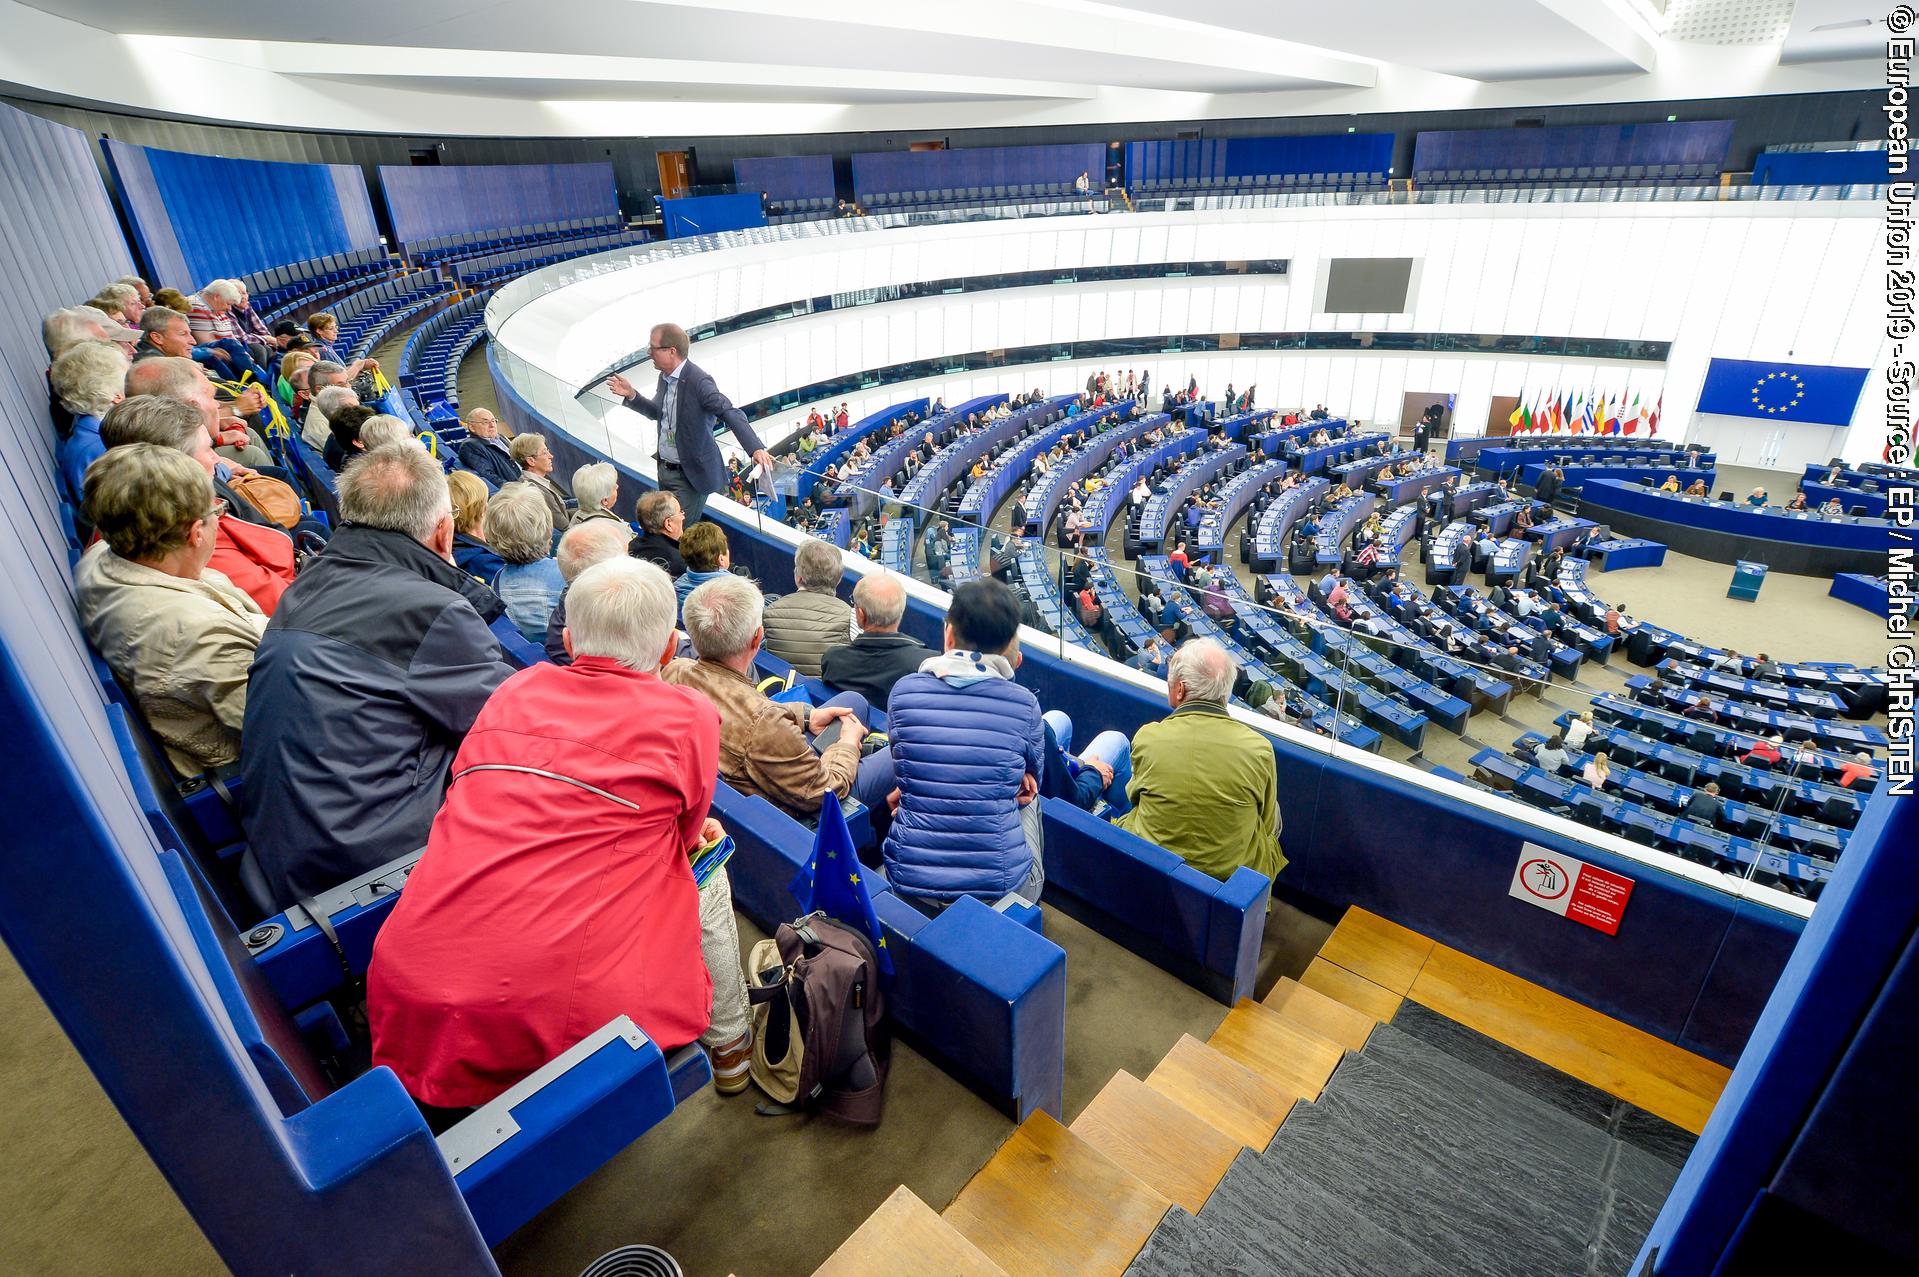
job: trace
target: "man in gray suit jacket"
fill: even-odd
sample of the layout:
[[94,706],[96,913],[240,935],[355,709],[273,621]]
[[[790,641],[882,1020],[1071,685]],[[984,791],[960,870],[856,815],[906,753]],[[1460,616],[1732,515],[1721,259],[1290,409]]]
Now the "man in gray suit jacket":
[[713,430],[724,424],[764,470],[770,471],[774,460],[739,410],[720,392],[711,376],[688,361],[689,339],[684,329],[671,323],[656,325],[649,335],[649,353],[660,378],[654,398],[643,396],[625,377],[614,373],[604,384],[629,408],[660,423],[656,453],[656,472],[662,488],[676,495],[688,526],[700,520],[709,494],[726,491],[728,476]]

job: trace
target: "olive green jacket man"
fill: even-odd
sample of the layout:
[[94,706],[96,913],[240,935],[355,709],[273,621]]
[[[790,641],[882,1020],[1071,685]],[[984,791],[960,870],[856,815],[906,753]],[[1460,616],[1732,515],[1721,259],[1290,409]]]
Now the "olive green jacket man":
[[1234,719],[1217,703],[1189,700],[1162,720],[1142,726],[1132,740],[1133,776],[1126,792],[1134,808],[1116,822],[1122,827],[1181,856],[1193,868],[1224,881],[1241,865],[1275,878],[1287,863],[1278,840],[1282,825],[1277,793],[1276,762],[1271,740]]

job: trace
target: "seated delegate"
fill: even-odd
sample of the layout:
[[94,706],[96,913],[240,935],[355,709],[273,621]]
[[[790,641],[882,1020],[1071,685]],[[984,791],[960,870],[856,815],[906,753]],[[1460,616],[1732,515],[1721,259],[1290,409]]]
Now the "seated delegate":
[[854,692],[864,696],[871,706],[885,706],[900,678],[917,671],[931,653],[919,640],[899,632],[907,598],[900,580],[887,573],[873,573],[859,579],[853,590],[854,618],[860,633],[850,643],[829,649],[821,660],[821,678],[834,692]]
[[733,1094],[747,1087],[751,1032],[728,878],[723,868],[697,888],[688,859],[725,832],[708,816],[718,759],[719,716],[702,695],[661,681],[656,672],[673,651],[674,596],[659,569],[620,557],[584,571],[571,590],[566,642],[572,665],[536,664],[507,681],[486,704],[460,748],[424,854],[376,942],[366,988],[373,1063],[391,1067],[414,1099],[433,1108],[461,1109],[485,1103],[615,1017],[627,1014],[666,1052],[699,1039],[713,1055],[716,1091]]
[[86,517],[103,538],[86,552],[75,569],[76,605],[83,628],[162,745],[175,772],[185,777],[236,762],[247,701],[247,674],[267,619],[256,604],[209,565],[215,546],[221,508],[206,470],[182,452],[148,442],[111,449],[88,469],[83,487]]
[[[666,681],[702,692],[721,714],[719,774],[740,793],[760,796],[799,819],[815,817],[827,791],[881,808],[894,783],[891,754],[885,749],[861,758],[867,710],[865,699],[848,693],[817,707],[770,700],[756,685],[753,662],[764,640],[763,595],[750,580],[724,572],[695,589],[683,602],[683,622],[698,658],[675,660],[661,672]],[[691,536],[715,524],[699,524],[687,534]]]
[[261,641],[250,675],[242,751],[241,822],[277,905],[284,908],[425,845],[455,750],[492,692],[512,673],[487,625],[504,612],[497,597],[452,563],[453,522],[446,480],[439,463],[416,445],[396,445],[365,454],[340,477],[338,496],[345,522],[284,595]]
[[836,545],[816,539],[807,539],[795,551],[793,566],[796,589],[767,605],[764,618],[767,650],[794,666],[805,677],[819,677],[823,658],[827,650],[847,643],[854,630],[853,610],[836,595],[843,575],[842,553]]
[[1126,793],[1133,808],[1119,817],[1116,824],[1181,856],[1191,867],[1223,881],[1242,865],[1275,878],[1287,863],[1278,839],[1283,827],[1277,789],[1277,765],[1270,740],[1232,718],[1226,707],[1239,671],[1233,657],[1212,639],[1192,639],[1174,652],[1167,669],[1167,697],[1172,713],[1138,729],[1129,754],[1132,777]]
[[485,521],[489,546],[505,563],[492,584],[510,619],[523,636],[535,643],[543,642],[551,615],[567,586],[550,549],[554,545],[548,505],[541,491],[523,481],[501,487],[487,502]]
[[945,625],[945,652],[896,684],[888,706],[888,728],[899,790],[895,819],[883,842],[885,875],[895,892],[940,908],[967,894],[992,902],[1011,892],[1036,904],[1044,882],[1036,801],[1045,765],[1044,729],[1034,693],[1012,682],[1019,660],[1020,603],[1010,588],[993,578],[974,578],[955,588]]

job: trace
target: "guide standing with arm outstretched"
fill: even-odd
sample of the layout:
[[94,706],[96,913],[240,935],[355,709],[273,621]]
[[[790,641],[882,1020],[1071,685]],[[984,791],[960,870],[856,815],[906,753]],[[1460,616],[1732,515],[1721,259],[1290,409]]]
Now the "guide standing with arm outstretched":
[[654,398],[645,397],[621,374],[610,375],[605,384],[629,408],[659,423],[655,468],[661,488],[676,495],[688,526],[701,520],[708,495],[727,491],[728,476],[713,430],[724,425],[765,471],[771,472],[773,459],[740,411],[717,387],[712,377],[688,360],[689,338],[681,326],[662,323],[651,330],[648,343],[651,362],[660,375]]

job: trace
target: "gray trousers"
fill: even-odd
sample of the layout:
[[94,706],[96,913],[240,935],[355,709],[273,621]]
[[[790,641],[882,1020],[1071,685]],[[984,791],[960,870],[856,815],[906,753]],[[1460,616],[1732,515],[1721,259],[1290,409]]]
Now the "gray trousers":
[[684,526],[689,527],[701,520],[709,495],[696,489],[689,477],[678,465],[661,461],[657,465],[656,470],[661,488],[673,494],[680,506],[684,517]]

